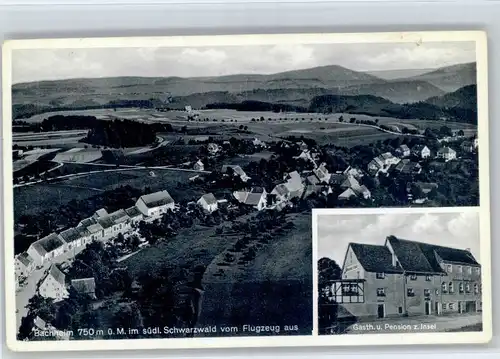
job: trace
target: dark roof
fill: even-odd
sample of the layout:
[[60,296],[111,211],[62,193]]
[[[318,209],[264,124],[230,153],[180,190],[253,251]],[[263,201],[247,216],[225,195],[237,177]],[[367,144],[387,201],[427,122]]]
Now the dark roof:
[[72,286],[77,292],[85,294],[94,294],[95,292],[95,279],[93,277],[89,278],[75,279],[71,280],[71,284]]
[[49,275],[51,275],[57,282],[63,286],[65,286],[65,274],[54,264],[52,264],[49,270],[48,276]]
[[285,195],[289,193],[289,191],[286,185],[284,184],[279,184],[274,188],[273,192],[275,192],[280,195]]
[[442,153],[455,153],[456,151],[449,147],[444,147],[442,148],[437,152]]
[[36,249],[39,254],[44,255],[64,245],[64,242],[57,234],[53,233],[33,243],[34,248]]
[[402,273],[402,269],[400,267],[396,267],[392,266],[392,256],[389,250],[386,246],[380,245],[374,245],[355,243],[350,243],[350,247],[351,247],[358,260],[364,269],[369,272]]
[[100,217],[105,216],[109,213],[105,210],[107,209],[102,208],[98,210],[95,212],[95,216],[96,215]]
[[74,228],[70,228],[70,229],[64,231],[60,233],[60,236],[68,243],[69,243],[81,238],[82,236],[80,232]]
[[132,206],[132,207],[125,209],[125,211],[128,216],[132,218],[134,217],[141,216],[142,214],[136,206]]
[[104,217],[102,217],[97,219],[99,225],[100,224],[104,230],[105,229],[112,227],[114,224],[113,220],[108,216]]
[[202,199],[208,204],[216,204],[217,202],[216,198],[215,197],[212,193],[207,193],[209,194],[205,194],[200,198]]
[[170,204],[175,202],[174,201],[170,195],[166,190],[165,190],[157,192],[141,196],[140,199],[145,203],[148,208],[152,208]]
[[26,266],[30,265],[33,261],[32,257],[26,252],[23,252],[17,256],[18,260]]
[[339,185],[343,183],[346,179],[347,178],[346,175],[342,174],[332,174],[330,178],[330,184]]
[[246,196],[245,204],[250,205],[258,205],[261,200],[263,193],[248,193],[247,198]]
[[110,214],[109,213],[109,218],[114,222],[112,223],[116,224],[124,222],[129,219],[129,217],[125,211],[126,210],[120,209],[116,211]]
[[444,273],[438,261],[438,256],[444,261],[468,265],[479,266],[479,264],[469,251],[419,242],[412,241],[401,239],[392,236],[387,239],[394,251],[403,269],[409,272],[438,273]]
[[93,224],[95,224],[97,223],[95,218],[91,217],[87,218],[86,218],[81,221],[80,220],[79,226],[82,226],[87,227]]

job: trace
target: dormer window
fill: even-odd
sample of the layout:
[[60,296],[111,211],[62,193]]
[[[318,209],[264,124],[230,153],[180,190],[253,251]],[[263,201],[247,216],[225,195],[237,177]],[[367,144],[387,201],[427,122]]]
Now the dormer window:
[[415,274],[411,274],[410,276],[410,280],[417,280],[417,275]]
[[381,272],[380,273],[376,273],[376,278],[379,279],[385,279],[385,273]]
[[450,264],[448,265],[447,266],[447,271],[448,273],[452,273],[452,265]]

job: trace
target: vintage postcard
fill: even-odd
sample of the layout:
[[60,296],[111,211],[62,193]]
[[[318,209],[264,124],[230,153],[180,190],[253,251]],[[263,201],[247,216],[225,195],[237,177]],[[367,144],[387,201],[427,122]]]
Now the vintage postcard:
[[483,328],[483,303],[480,231],[480,214],[476,207],[450,208],[422,208],[359,211],[315,210],[317,231],[316,241],[318,289],[317,293],[318,313],[318,334],[323,335],[344,334],[452,332],[481,332]]
[[[113,349],[487,342],[491,334],[487,74],[486,34],[480,32],[448,32],[262,35],[29,40],[7,41],[3,47],[3,151],[13,155],[3,157],[7,339],[10,348],[17,351]],[[423,325],[419,330],[397,329],[409,325]]]

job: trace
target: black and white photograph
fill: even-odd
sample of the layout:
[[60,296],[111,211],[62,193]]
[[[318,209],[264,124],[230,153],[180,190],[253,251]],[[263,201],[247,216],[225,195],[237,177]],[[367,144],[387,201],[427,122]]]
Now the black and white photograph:
[[[7,335],[18,349],[48,342],[50,348],[66,347],[75,341],[111,342],[116,339],[167,340],[174,346],[191,346],[186,339],[255,338],[275,346],[274,337],[315,337],[315,269],[312,209],[477,207],[487,211],[488,197],[486,90],[485,41],[479,32],[433,32],[402,35],[389,33],[355,34],[224,36],[94,39],[15,40],[4,44],[4,120],[5,154],[12,150],[12,157],[4,160],[6,204],[6,253],[7,313],[12,313]],[[352,237],[363,239],[360,227],[353,227]],[[386,237],[399,233],[387,233],[376,239],[382,247]],[[383,318],[393,314],[389,306],[383,310]]]
[[336,214],[317,214],[318,288],[318,327],[320,335],[345,334],[443,332],[482,332],[481,259],[479,233],[479,215],[475,207],[463,212],[459,211],[444,212],[427,211],[366,213]]

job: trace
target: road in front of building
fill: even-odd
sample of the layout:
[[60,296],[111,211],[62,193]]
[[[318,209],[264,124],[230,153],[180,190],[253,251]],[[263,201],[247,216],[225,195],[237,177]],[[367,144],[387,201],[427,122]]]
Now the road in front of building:
[[[16,292],[16,328],[19,328],[21,323],[22,318],[27,315],[27,310],[26,306],[31,298],[36,294],[36,289],[39,282],[43,277],[47,271],[50,267],[51,263],[46,263],[41,269],[37,269],[31,273],[29,277],[27,277],[24,283]],[[72,261],[70,260],[84,248],[81,248],[77,250],[71,250],[67,252],[55,259],[52,263],[62,263]]]
[[460,328],[475,326],[482,323],[482,313],[464,313],[460,314],[443,316],[423,316],[399,318],[389,318],[357,323],[353,324],[347,328],[346,333],[351,334],[382,333],[404,333],[431,332],[460,331]]

